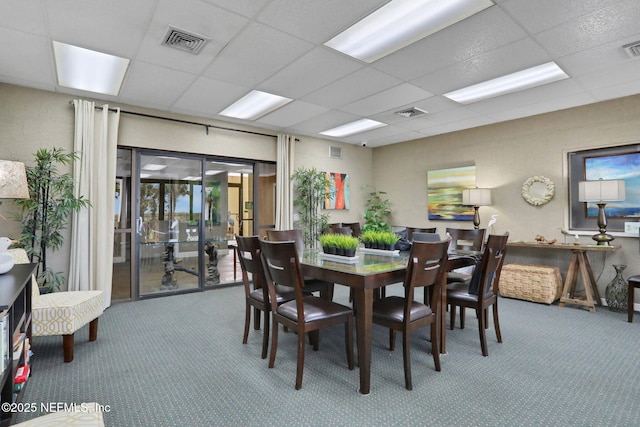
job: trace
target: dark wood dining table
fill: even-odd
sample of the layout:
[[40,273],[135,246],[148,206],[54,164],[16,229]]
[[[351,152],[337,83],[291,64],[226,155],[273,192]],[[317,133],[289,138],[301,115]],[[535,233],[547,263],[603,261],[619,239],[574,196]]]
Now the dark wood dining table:
[[[375,292],[383,286],[403,282],[409,257],[409,251],[402,251],[397,255],[383,255],[364,253],[359,250],[355,255],[359,258],[352,263],[340,262],[323,258],[322,251],[313,249],[306,249],[303,254],[300,261],[304,276],[344,285],[353,289],[354,306],[356,318],[357,352],[360,380],[360,394],[369,394],[371,383],[372,323],[372,310]],[[446,287],[442,286],[440,310],[435,314],[440,318],[438,332],[441,345],[440,351],[444,354],[446,331],[443,309],[446,303]],[[466,257],[450,253],[449,258],[448,271],[467,264]]]

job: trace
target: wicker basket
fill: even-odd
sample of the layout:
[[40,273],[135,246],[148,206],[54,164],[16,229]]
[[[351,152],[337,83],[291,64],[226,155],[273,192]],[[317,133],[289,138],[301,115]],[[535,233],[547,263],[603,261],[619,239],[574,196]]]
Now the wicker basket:
[[518,264],[508,264],[503,267],[500,277],[499,288],[501,296],[549,304],[560,298],[562,291],[562,278],[558,267],[536,265]]

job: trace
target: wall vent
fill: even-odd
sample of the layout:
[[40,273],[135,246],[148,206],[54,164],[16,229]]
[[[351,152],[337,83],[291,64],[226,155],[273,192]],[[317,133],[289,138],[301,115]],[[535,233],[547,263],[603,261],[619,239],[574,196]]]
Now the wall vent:
[[630,43],[623,46],[622,47],[630,58],[635,58],[640,56],[640,41],[635,41],[637,42]]
[[164,37],[161,44],[184,51],[192,53],[197,55],[205,45],[211,39],[204,36],[193,33],[171,26],[170,25]]
[[340,147],[330,146],[329,155],[330,158],[337,159],[342,159],[342,148]]
[[408,109],[396,112],[399,115],[408,118],[410,118],[425,114],[428,112],[417,107],[413,107]]

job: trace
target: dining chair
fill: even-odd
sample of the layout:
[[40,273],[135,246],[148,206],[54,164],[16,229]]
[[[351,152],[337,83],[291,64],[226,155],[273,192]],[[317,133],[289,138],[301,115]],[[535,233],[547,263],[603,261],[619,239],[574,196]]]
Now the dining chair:
[[[270,322],[270,314],[269,293],[265,281],[264,269],[261,258],[259,254],[260,246],[258,236],[237,236],[236,234],[235,239],[237,243],[236,249],[241,268],[245,294],[245,320],[243,340],[243,344],[247,344],[251,320],[251,315],[252,307],[254,310],[254,329],[259,331],[261,313],[264,312],[264,325],[262,351],[261,358],[266,359],[268,347]],[[295,295],[289,288],[277,288],[275,294],[276,305],[295,299]]]
[[464,282],[469,283],[471,279],[474,270],[479,261],[479,256],[482,252],[486,229],[465,229],[451,228],[447,227],[446,232],[451,238],[451,245],[448,252],[462,254],[469,254],[467,266],[460,263],[459,268],[454,271],[450,271],[447,275],[447,283],[460,282]]
[[350,227],[352,231],[352,236],[355,237],[359,237],[361,234],[361,226],[359,222],[354,222],[352,223],[342,223],[342,227]]
[[[305,335],[309,334],[312,338],[314,352],[319,350],[319,329],[341,324],[345,324],[345,341],[348,367],[351,371],[354,367],[353,336],[353,310],[346,306],[310,295],[304,295],[305,285],[295,243],[291,241],[279,242],[260,240],[261,254],[265,268],[265,277],[269,292],[272,318],[271,347],[269,363],[269,369],[274,367],[278,341],[278,323],[297,333],[297,364],[295,390],[299,390],[302,386],[305,352]],[[295,299],[278,305],[275,301],[276,286],[289,288],[295,293]]]
[[405,382],[406,390],[412,390],[410,347],[411,332],[425,326],[430,325],[431,351],[436,371],[441,371],[439,356],[440,352],[438,332],[438,313],[440,309],[440,298],[430,298],[430,305],[420,303],[414,299],[415,288],[425,287],[425,291],[430,288],[432,295],[439,295],[445,280],[447,254],[450,238],[437,242],[423,242],[415,241],[411,248],[404,283],[404,297],[395,296],[386,297],[373,302],[373,323],[389,328],[389,347],[392,352],[395,348],[395,339],[396,331],[401,331],[403,336],[403,351]]
[[[302,254],[305,247],[302,229],[291,229],[289,230],[267,230],[267,240],[279,242],[284,241],[291,241],[295,242],[296,249],[298,254]],[[330,301],[333,299],[334,287],[334,283],[332,283],[316,279],[306,278],[304,279],[305,292],[318,292],[323,299]]]
[[436,233],[436,227],[423,228],[413,227],[405,227],[406,231],[407,239],[410,242],[414,241],[413,240],[413,236],[414,232],[431,233]]
[[329,228],[325,230],[325,233],[341,234],[342,235],[352,236],[352,231],[351,227],[347,226],[341,226],[339,227],[335,226]]
[[450,327],[452,331],[455,327],[456,307],[460,307],[460,327],[464,330],[465,322],[465,307],[473,308],[477,315],[481,348],[483,356],[488,356],[486,337],[485,331],[488,327],[488,308],[492,306],[494,325],[498,343],[503,343],[499,324],[498,307],[499,281],[501,271],[505,258],[508,233],[502,235],[490,235],[485,246],[482,257],[479,273],[473,276],[478,279],[477,290],[473,283],[469,284],[464,282],[452,283],[447,288],[447,303],[450,307]]

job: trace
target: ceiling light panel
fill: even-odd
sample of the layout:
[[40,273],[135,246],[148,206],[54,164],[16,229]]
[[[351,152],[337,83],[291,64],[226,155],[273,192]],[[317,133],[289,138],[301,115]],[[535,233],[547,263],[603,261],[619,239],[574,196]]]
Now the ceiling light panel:
[[351,135],[374,129],[382,127],[387,126],[387,124],[373,120],[369,119],[363,119],[355,121],[327,130],[319,133],[326,136],[337,137],[342,137]]
[[256,120],[265,115],[289,103],[292,99],[256,90],[253,90],[236,102],[218,114],[239,119],[252,120]]
[[490,0],[393,0],[387,4],[328,41],[325,45],[367,63],[371,63],[434,33],[454,24],[495,4]]
[[554,62],[549,62],[544,64],[507,75],[444,94],[442,95],[461,104],[467,104],[490,98],[531,88],[569,78],[569,76]]
[[119,94],[123,80],[129,65],[129,59],[115,56],[59,42],[53,40],[53,46],[58,82],[60,86],[115,96]]

